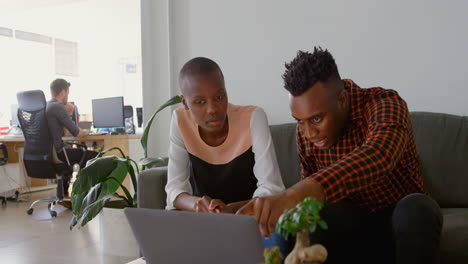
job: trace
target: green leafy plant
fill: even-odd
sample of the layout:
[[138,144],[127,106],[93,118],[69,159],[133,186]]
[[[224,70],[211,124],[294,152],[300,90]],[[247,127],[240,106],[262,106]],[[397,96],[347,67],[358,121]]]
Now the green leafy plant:
[[325,261],[327,256],[327,251],[323,246],[318,244],[311,246],[310,245],[309,233],[313,233],[317,230],[317,226],[325,230],[329,228],[325,221],[321,219],[319,212],[323,208],[323,204],[316,200],[315,198],[307,197],[295,207],[285,211],[280,218],[276,227],[275,231],[280,234],[286,239],[292,236],[296,236],[296,243],[294,248],[286,258],[284,263],[288,264],[305,263],[314,262],[321,263]]
[[290,236],[295,236],[299,232],[305,229],[308,229],[310,233],[315,232],[318,224],[324,230],[328,229],[328,226],[325,221],[321,220],[319,213],[322,208],[323,208],[323,204],[317,201],[315,198],[307,197],[304,201],[298,204],[293,208],[285,211],[280,218],[276,227],[275,231],[281,234],[286,240]]
[[265,247],[263,254],[265,260],[264,264],[281,264],[281,262],[283,259],[284,258],[279,248],[279,247],[276,246],[270,249],[266,248]]
[[[181,102],[180,96],[174,96],[155,111],[145,127],[141,140],[141,144],[144,151],[144,156],[139,165],[132,159],[124,154],[120,148],[112,148],[101,152],[93,159],[89,161],[86,167],[80,170],[73,185],[71,196],[73,211],[73,216],[69,224],[70,230],[77,225],[80,227],[85,225],[100,213],[103,207],[108,205],[111,198],[120,198],[118,208],[131,207],[137,207],[137,182],[136,177],[140,171],[149,168],[167,165],[167,158],[148,158],[147,151],[148,136],[154,119],[158,113],[167,107]],[[132,196],[129,191],[122,183],[129,174],[134,190],[134,195]],[[104,156],[104,154],[115,150],[120,151],[120,157],[116,156]],[[119,187],[123,190],[124,195],[120,195],[116,192]]]

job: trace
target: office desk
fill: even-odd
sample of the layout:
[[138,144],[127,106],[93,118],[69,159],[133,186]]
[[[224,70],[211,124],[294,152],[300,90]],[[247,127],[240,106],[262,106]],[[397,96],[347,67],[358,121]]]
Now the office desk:
[[[129,156],[138,163],[140,159],[144,157],[144,153],[140,143],[141,134],[133,134],[129,135],[110,135],[88,136],[78,138],[74,137],[63,137],[63,141],[70,141],[79,143],[96,142],[99,148],[102,146],[103,150],[109,149],[113,147],[119,147],[125,155]],[[130,178],[129,176],[124,180],[123,184],[129,191],[133,195],[134,193]],[[114,150],[104,155],[107,156],[113,155],[121,157],[121,153],[117,150]],[[117,192],[121,195],[124,195],[124,193],[120,188]]]
[[0,136],[0,143],[2,143],[7,147],[8,155],[8,163],[1,167],[0,174],[0,193],[9,192],[16,189],[21,188],[28,186],[36,187],[37,186],[44,186],[47,184],[47,180],[43,181],[35,181],[37,180],[24,176],[26,175],[22,159],[24,146],[24,138],[12,138],[8,137]]
[[[74,137],[63,137],[62,139],[65,141],[81,143],[92,142],[103,143],[102,147],[105,150],[114,147],[118,147],[122,150],[125,155],[129,155],[132,157],[131,153],[136,154],[131,152],[135,151],[133,144],[138,143],[138,147],[142,148],[139,142],[141,135],[139,134],[133,134],[131,135],[104,135],[92,136],[78,137],[80,138]],[[120,152],[115,150],[105,155],[112,155],[121,156]]]
[[[122,150],[124,154],[129,156],[137,162],[144,157],[144,153],[140,143],[141,134],[134,134],[130,135],[104,135],[80,137],[63,137],[63,141],[70,141],[79,143],[96,142],[98,146],[102,146],[104,150],[114,147],[118,147]],[[18,174],[18,179],[28,179],[23,183],[33,187],[48,185],[47,184],[47,179],[39,179],[27,177],[24,177],[25,173],[24,166],[22,160],[22,156],[24,145],[24,137],[8,137],[0,136],[0,142],[5,144],[8,150],[9,157],[7,166],[16,164],[17,168],[12,171],[12,174]],[[129,176],[125,180],[123,185],[128,188],[133,195],[133,190]],[[112,155],[121,156],[120,152],[114,150],[105,155]],[[120,189],[118,194],[123,194]]]

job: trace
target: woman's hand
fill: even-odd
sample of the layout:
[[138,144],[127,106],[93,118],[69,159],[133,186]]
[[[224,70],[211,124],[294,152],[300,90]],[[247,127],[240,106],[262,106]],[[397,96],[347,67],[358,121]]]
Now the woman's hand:
[[209,208],[208,208],[210,212],[215,213],[219,213],[223,212],[226,207],[226,204],[222,201],[219,199],[212,199],[210,203]]
[[196,198],[194,205],[194,211],[197,212],[211,212],[209,208],[212,200],[209,196],[203,195],[205,196],[199,197]]

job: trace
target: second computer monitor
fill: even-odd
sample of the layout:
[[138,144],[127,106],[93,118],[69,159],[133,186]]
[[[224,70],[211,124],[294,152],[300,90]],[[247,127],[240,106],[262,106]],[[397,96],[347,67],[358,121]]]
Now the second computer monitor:
[[124,116],[124,104],[123,97],[111,97],[113,98],[92,99],[93,124],[94,128],[110,128],[125,127]]
[[19,127],[20,125],[18,117],[18,106],[17,104],[13,104],[10,106],[11,114],[11,119],[10,126],[13,127]]

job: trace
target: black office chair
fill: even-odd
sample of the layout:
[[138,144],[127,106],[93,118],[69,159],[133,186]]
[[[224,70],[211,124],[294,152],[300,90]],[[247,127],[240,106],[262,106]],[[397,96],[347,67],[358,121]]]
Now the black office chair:
[[125,105],[124,108],[124,128],[116,128],[115,131],[116,132],[119,134],[135,134],[135,128],[133,116],[133,107],[130,105]]
[[124,107],[124,111],[125,129],[125,134],[135,134],[135,129],[133,117],[133,107],[130,105],[125,105]]
[[63,182],[65,175],[71,175],[72,168],[67,159],[67,164],[58,159],[49,131],[46,115],[46,108],[47,104],[43,92],[39,90],[33,91],[25,91],[17,93],[18,105],[18,118],[25,138],[23,160],[28,176],[35,178],[48,179],[57,179],[57,188],[56,197],[37,200],[33,202],[27,211],[30,216],[33,213],[34,205],[41,202],[49,202],[48,209],[51,216],[56,218],[57,214],[54,208],[57,203],[63,201],[70,201],[70,198],[64,198]]

